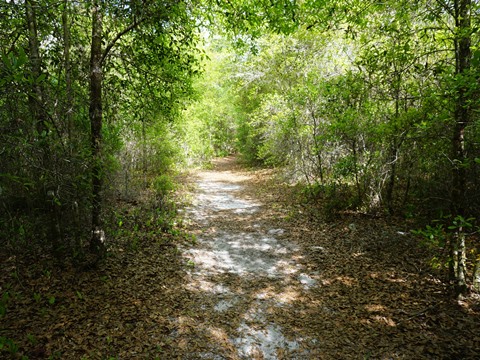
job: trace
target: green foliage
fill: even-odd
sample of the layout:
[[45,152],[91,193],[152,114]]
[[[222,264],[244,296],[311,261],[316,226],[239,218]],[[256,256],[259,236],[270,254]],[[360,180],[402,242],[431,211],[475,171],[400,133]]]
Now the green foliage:
[[[0,354],[2,353],[6,353],[13,357],[17,355],[19,351],[19,348],[15,342],[11,339],[1,336],[0,337]],[[26,357],[22,356],[22,359],[26,359]]]
[[167,197],[171,192],[175,190],[175,185],[172,179],[169,175],[164,174],[159,176],[158,176],[154,179],[153,183],[153,187],[156,194],[160,199],[163,199]]
[[177,131],[181,138],[181,145],[185,164],[189,166],[194,165],[201,165],[209,161],[213,156],[224,156],[236,152],[237,122],[241,115],[236,100],[236,96],[233,90],[228,69],[233,66],[235,60],[231,47],[224,39],[209,35],[205,40],[204,50],[208,59],[203,65],[204,69],[203,74],[192,84],[196,95],[182,113],[182,117],[177,126]]
[[[1,245],[8,251],[23,252],[47,251],[57,254],[58,258],[77,261],[82,259],[85,246],[91,237],[92,178],[101,178],[102,205],[107,206],[118,196],[131,198],[148,185],[147,177],[169,171],[182,161],[181,141],[172,122],[178,120],[186,101],[192,94],[192,84],[200,69],[199,65],[203,55],[197,46],[199,39],[197,10],[192,2],[165,1],[124,7],[118,1],[103,1],[103,20],[106,30],[102,34],[102,92],[103,124],[98,142],[98,156],[93,156],[88,109],[90,102],[89,69],[92,19],[90,2],[61,2],[53,6],[43,2],[35,2],[35,10],[27,22],[27,6],[30,2],[0,5],[5,16],[1,20],[2,28],[10,31],[0,31],[0,38],[4,46],[0,56],[0,83],[5,90],[0,93],[0,169],[0,223],[6,224],[0,228]],[[29,24],[35,24],[35,31],[27,31]],[[53,191],[54,197],[47,199],[46,194]],[[92,175],[98,166],[100,174]]]
[[0,318],[4,317],[7,311],[7,307],[9,303],[11,297],[9,291],[4,291],[0,299]]
[[[259,162],[280,167],[296,181],[326,185],[340,184],[349,190],[347,206],[358,206],[365,210],[396,212],[413,203],[418,212],[436,212],[449,209],[442,196],[449,191],[449,181],[452,177],[452,164],[449,160],[453,143],[441,134],[455,131],[453,120],[458,93],[464,91],[471,97],[477,86],[469,71],[457,75],[452,65],[455,55],[451,34],[461,30],[450,28],[450,14],[438,4],[432,8],[425,8],[425,4],[401,1],[373,5],[366,10],[359,2],[340,2],[331,8],[329,2],[296,4],[298,27],[276,28],[281,34],[254,36],[233,67],[228,66],[235,81],[236,100],[241,112],[237,128],[238,147],[245,159],[252,163]],[[474,144],[478,136],[478,118],[475,114],[466,127],[466,157],[453,163],[467,172],[466,180],[470,189],[478,187],[478,147]],[[479,207],[478,197],[467,197],[468,207]],[[337,25],[326,31],[330,24],[345,24],[346,31],[337,31]],[[468,105],[472,109],[479,107],[472,96]],[[476,49],[479,38],[472,36],[472,49]],[[474,51],[472,66],[478,65]],[[310,22],[305,32],[302,21]],[[237,29],[241,33],[245,26],[240,24]]]
[[39,293],[34,293],[33,297],[36,303],[39,303],[41,300],[42,299],[42,295]]
[[426,225],[425,229],[412,230],[413,234],[421,237],[423,240],[422,244],[431,247],[444,247],[446,243],[447,235],[443,224],[437,224],[434,226]]
[[[433,221],[434,225],[426,225],[425,228],[410,231],[421,239],[421,245],[436,251],[429,262],[433,269],[442,270],[448,267],[450,271],[452,266],[457,261],[453,250],[457,248],[456,239],[471,235],[475,222],[475,217],[466,218],[460,215],[454,217],[450,216],[445,216],[440,220]],[[469,252],[465,251],[465,256],[471,256],[473,261],[476,261],[475,256],[477,250],[474,246]]]
[[452,223],[448,228],[449,230],[460,231],[466,231],[467,229],[471,229],[475,220],[475,218],[471,217],[466,219],[466,218],[460,215],[456,215],[452,221]]

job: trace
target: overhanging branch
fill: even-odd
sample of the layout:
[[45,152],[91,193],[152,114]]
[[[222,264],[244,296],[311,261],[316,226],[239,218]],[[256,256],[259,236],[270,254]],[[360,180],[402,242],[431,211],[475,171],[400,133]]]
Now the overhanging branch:
[[122,31],[118,33],[106,47],[102,55],[101,62],[101,64],[103,64],[105,59],[108,55],[110,51],[119,39],[126,34],[136,28],[143,22],[144,22],[145,18],[141,18],[137,20],[136,20]]

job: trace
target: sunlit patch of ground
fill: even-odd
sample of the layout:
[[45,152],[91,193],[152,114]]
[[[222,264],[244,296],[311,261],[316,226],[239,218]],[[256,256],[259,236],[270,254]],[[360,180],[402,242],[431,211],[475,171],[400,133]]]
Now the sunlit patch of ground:
[[[480,353],[480,336],[472,335],[480,330],[479,306],[461,306],[451,299],[444,283],[429,271],[426,258],[405,229],[405,224],[395,225],[382,219],[364,218],[353,213],[328,222],[323,221],[313,207],[300,205],[291,188],[277,180],[273,182],[269,171],[243,171],[231,157],[218,162],[213,170],[199,173],[197,179],[197,195],[186,215],[192,220],[189,229],[198,236],[198,244],[192,248],[185,248],[185,262],[190,264],[188,287],[192,297],[191,312],[196,314],[197,327],[188,336],[201,340],[202,346],[190,348],[187,358],[260,359],[360,359],[364,358],[387,359],[476,359]],[[201,335],[206,326],[217,330],[208,336]]]
[[[233,351],[228,352],[230,357],[268,359],[305,357],[309,353],[304,349],[316,342],[310,338],[287,335],[284,324],[277,321],[276,313],[288,311],[294,315],[296,308],[289,305],[301,298],[317,282],[301,262],[301,254],[296,244],[288,239],[288,233],[274,221],[275,214],[250,192],[245,184],[252,180],[253,175],[224,169],[232,166],[233,158],[216,166],[225,170],[204,171],[197,174],[197,194],[193,200],[193,204],[186,212],[186,217],[192,219],[191,230],[197,235],[198,245],[185,250],[186,263],[191,265],[189,289],[197,294],[197,306],[203,317],[202,321],[214,326],[222,341],[215,340],[209,344],[209,353],[225,354],[225,341]],[[191,358],[203,352],[192,349]]]

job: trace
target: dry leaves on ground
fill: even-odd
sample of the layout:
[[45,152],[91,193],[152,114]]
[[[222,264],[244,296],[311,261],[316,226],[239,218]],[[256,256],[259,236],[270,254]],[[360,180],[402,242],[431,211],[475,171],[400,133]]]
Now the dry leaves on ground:
[[[262,232],[272,238],[270,246],[285,249],[285,271],[293,267],[292,275],[269,277],[222,271],[194,275],[202,270],[198,264],[189,263],[183,254],[191,249],[201,251],[207,244],[200,241],[196,244],[162,233],[140,235],[135,249],[129,247],[124,238],[113,239],[108,259],[95,270],[81,271],[72,267],[57,268],[48,257],[29,258],[0,254],[0,280],[1,304],[5,310],[0,323],[1,357],[14,359],[23,356],[33,359],[192,359],[201,357],[207,359],[269,358],[276,359],[476,359],[480,353],[480,306],[473,296],[462,302],[452,300],[446,284],[428,266],[429,255],[408,233],[408,225],[398,220],[366,217],[355,213],[344,214],[330,221],[324,221],[312,204],[301,205],[294,188],[279,181],[270,170],[244,170],[232,158],[217,162],[210,175],[218,180],[227,172],[237,176],[236,198],[258,204],[260,211],[233,217],[229,209],[217,211],[212,221],[195,221],[187,226],[190,231],[208,240],[221,233],[238,232],[249,235]],[[269,348],[268,336],[282,340]]]

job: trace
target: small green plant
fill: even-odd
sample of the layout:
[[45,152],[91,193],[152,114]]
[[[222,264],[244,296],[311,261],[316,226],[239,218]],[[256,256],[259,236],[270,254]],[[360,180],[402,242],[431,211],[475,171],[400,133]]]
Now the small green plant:
[[181,234],[180,230],[173,228],[172,228],[167,231],[167,232],[172,235],[176,237],[180,235]]
[[46,317],[48,313],[48,309],[44,307],[42,307],[39,311],[41,317]]
[[56,300],[55,296],[51,296],[48,298],[48,302],[50,305],[54,305],[56,301]]
[[54,351],[48,358],[48,360],[62,359],[62,355],[61,352],[57,351]]
[[439,247],[437,246],[444,247],[446,240],[446,233],[443,224],[437,224],[434,226],[426,225],[425,229],[412,230],[411,232],[415,235],[421,236],[423,238],[422,245],[433,247]]
[[463,216],[457,215],[453,220],[451,225],[447,227],[449,230],[460,231],[464,231],[473,227],[473,223],[475,219],[476,218],[471,217],[467,219],[466,220]]
[[15,271],[11,273],[12,278],[18,281],[20,280],[20,279],[19,275],[17,271]]
[[[441,249],[443,254],[434,255],[430,261],[430,264],[433,269],[449,268],[450,278],[454,279],[459,257],[458,252],[459,242],[463,237],[463,247],[465,247],[465,237],[470,229],[474,227],[475,218],[466,218],[457,214],[452,221],[452,216],[443,216],[441,220],[435,220],[436,225],[426,225],[424,229],[411,230],[412,234],[422,237],[421,244],[432,249]],[[464,248],[464,255],[466,253]]]
[[38,303],[40,302],[42,298],[41,294],[37,293],[34,293],[33,297],[34,297],[35,302]]
[[4,337],[0,337],[0,352],[5,351],[9,353],[13,358],[18,353],[19,349],[15,342],[11,339]]
[[136,235],[134,236],[133,236],[130,242],[130,249],[134,251],[137,251],[139,246],[139,240],[137,235]]
[[38,341],[36,337],[32,334],[27,334],[27,339],[32,345],[36,345]]
[[169,193],[175,190],[175,186],[173,181],[172,180],[168,175],[164,174],[163,175],[157,176],[154,180],[153,184],[153,188],[157,195],[160,199],[164,199]]
[[302,195],[304,196],[307,201],[310,200],[314,200],[319,198],[324,192],[324,186],[317,182],[316,183],[305,186],[301,191]]
[[10,293],[7,291],[5,291],[0,299],[0,318],[4,316],[5,316],[7,310],[7,306],[10,300]]

